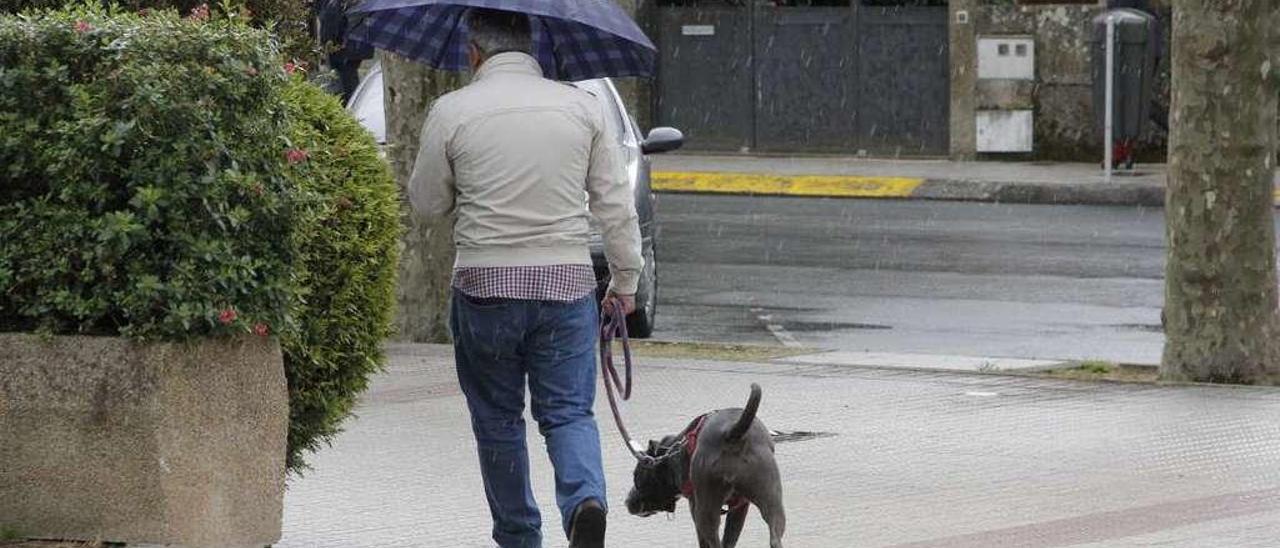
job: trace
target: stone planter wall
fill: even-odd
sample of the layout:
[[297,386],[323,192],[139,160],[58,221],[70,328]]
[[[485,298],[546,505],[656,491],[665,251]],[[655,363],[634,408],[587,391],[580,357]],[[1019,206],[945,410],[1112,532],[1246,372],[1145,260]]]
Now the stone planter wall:
[[108,337],[44,337],[20,334],[0,334],[0,524],[31,538],[81,539],[203,547],[260,547],[276,542],[280,537],[288,418],[288,397],[280,349],[273,339],[248,337],[183,344],[139,344]]

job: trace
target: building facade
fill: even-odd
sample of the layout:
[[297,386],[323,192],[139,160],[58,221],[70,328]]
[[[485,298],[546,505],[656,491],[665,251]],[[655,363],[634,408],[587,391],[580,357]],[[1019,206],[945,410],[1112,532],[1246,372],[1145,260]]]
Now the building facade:
[[[929,157],[1101,161],[1101,136],[1093,114],[1091,53],[1092,19],[1109,8],[1105,1],[1059,2],[996,0],[663,0],[639,4],[637,13],[660,48],[659,75],[655,81],[636,92],[650,125],[672,125],[686,132],[690,149],[709,152],[822,153],[898,157]],[[1138,148],[1140,160],[1163,159],[1165,132],[1158,122],[1148,122]],[[1155,112],[1168,108],[1168,55],[1160,55],[1156,68]],[[1142,2],[1161,22],[1159,51],[1168,52],[1168,7],[1161,2]]]

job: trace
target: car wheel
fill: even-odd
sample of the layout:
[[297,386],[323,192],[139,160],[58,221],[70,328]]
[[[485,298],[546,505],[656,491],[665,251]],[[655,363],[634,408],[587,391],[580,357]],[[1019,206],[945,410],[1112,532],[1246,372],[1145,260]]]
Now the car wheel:
[[628,333],[630,337],[639,338],[649,338],[652,334],[655,326],[658,286],[657,265],[654,251],[651,246],[644,254],[645,265],[642,271],[636,297],[636,310],[627,319]]

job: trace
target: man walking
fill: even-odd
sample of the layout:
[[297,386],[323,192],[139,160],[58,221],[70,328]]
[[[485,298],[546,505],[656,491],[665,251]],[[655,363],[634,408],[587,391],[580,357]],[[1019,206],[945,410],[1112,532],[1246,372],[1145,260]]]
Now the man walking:
[[475,8],[468,17],[473,83],[436,101],[425,123],[420,149],[408,189],[415,213],[432,221],[453,214],[456,252],[451,323],[459,381],[467,401],[479,454],[483,483],[494,524],[493,537],[502,548],[541,547],[541,518],[532,493],[523,414],[526,379],[530,390],[532,410],[555,470],[556,496],[563,526],[573,548],[603,547],[605,531],[606,501],[599,435],[592,409],[596,389],[594,352],[600,320],[594,297],[595,281],[589,253],[589,207],[601,226],[612,278],[606,303],[632,313],[642,261],[637,213],[611,136],[607,134],[603,107],[589,93],[546,79],[533,56],[530,23],[525,15]]

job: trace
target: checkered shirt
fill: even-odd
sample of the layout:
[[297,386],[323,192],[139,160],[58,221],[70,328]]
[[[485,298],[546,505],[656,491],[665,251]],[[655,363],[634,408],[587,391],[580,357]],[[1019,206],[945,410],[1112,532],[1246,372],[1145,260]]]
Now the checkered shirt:
[[459,267],[454,269],[453,286],[467,295],[477,298],[501,298],[525,300],[570,302],[591,295],[596,289],[596,281],[593,268],[589,265],[567,264],[565,265],[505,267]]

